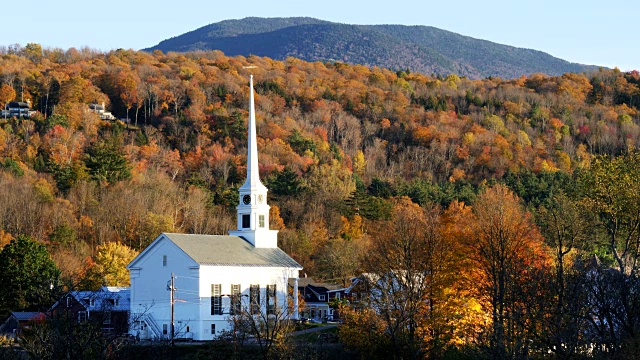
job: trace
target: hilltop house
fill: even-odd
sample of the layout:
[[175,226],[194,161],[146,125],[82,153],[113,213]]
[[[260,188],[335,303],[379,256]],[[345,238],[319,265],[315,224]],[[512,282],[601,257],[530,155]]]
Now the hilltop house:
[[[243,309],[249,302],[251,311],[272,314],[279,310],[285,317],[297,318],[297,297],[293,297],[291,310],[288,301],[288,283],[291,278],[294,289],[293,294],[297,293],[298,272],[303,268],[277,246],[277,231],[269,229],[269,206],[267,202],[267,189],[259,180],[253,81],[251,77],[250,86],[247,174],[246,181],[239,189],[239,203],[237,207],[237,230],[229,231],[229,235],[215,235],[161,234],[126,267],[130,270],[131,286],[131,310],[133,322],[129,333],[144,338],[170,338],[173,330],[174,338],[187,338],[195,340],[211,340],[223,331],[232,329],[231,318]],[[172,307],[174,315],[172,323]]]
[[35,114],[35,111],[32,110],[29,102],[25,102],[11,101],[5,105],[4,111],[2,109],[2,117],[29,118]]
[[104,102],[101,104],[93,103],[89,105],[89,109],[99,115],[102,120],[115,120],[116,118],[117,117],[113,116],[111,112],[107,112],[105,106]]

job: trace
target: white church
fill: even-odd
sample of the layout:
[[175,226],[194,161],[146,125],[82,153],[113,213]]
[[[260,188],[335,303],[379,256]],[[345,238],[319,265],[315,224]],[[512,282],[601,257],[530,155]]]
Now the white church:
[[247,179],[239,190],[239,203],[237,207],[237,230],[231,230],[228,235],[203,235],[164,233],[157,238],[129,264],[131,293],[131,324],[130,333],[143,339],[169,338],[171,334],[172,307],[175,337],[197,340],[211,340],[223,331],[232,329],[231,318],[249,304],[251,312],[263,312],[267,314],[277,311],[285,311],[287,317],[298,319],[298,296],[292,296],[293,307],[289,305],[288,279],[293,279],[292,294],[297,294],[298,275],[302,267],[277,246],[277,230],[269,230],[269,206],[267,202],[267,189],[259,179],[253,80],[251,75],[248,139]]

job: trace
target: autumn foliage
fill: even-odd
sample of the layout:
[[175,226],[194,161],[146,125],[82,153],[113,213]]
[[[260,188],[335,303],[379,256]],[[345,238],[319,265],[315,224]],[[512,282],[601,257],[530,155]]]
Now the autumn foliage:
[[[305,62],[291,57],[282,62],[260,57],[227,57],[219,51],[184,53],[44,49],[36,58],[26,47],[0,48],[0,101],[29,100],[37,114],[29,119],[0,118],[0,244],[24,234],[47,246],[67,288],[126,284],[122,265],[164,231],[222,234],[236,226],[237,189],[246,175],[246,129],[249,73],[254,74],[261,178],[270,191],[272,228],[279,230],[279,245],[316,278],[348,285],[352,276],[368,273],[391,284],[401,280],[414,287],[403,298],[388,299],[386,312],[347,313],[345,336],[354,344],[381,343],[403,357],[440,357],[452,348],[475,348],[492,357],[525,357],[534,352],[576,354],[588,342],[605,341],[593,334],[605,333],[608,352],[635,341],[640,322],[633,297],[637,275],[637,148],[640,144],[638,73],[602,69],[591,73],[556,76],[534,74],[515,79],[472,80],[454,75],[444,77],[333,62]],[[596,313],[585,293],[601,284],[599,296],[609,290],[601,283],[611,275],[607,268],[616,269],[621,286],[617,306],[626,310],[615,325],[584,325]],[[571,214],[585,231],[568,243],[548,229],[568,229],[553,212]],[[102,104],[120,120],[103,120],[88,108],[91,103]],[[381,330],[371,338],[358,339],[360,328]],[[602,310],[608,305],[606,297],[598,300]],[[119,268],[108,268],[115,258]]]

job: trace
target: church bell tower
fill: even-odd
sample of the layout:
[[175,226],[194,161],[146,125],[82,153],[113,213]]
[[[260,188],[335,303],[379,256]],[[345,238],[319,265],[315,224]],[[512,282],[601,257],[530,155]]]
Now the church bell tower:
[[247,172],[247,176],[245,182],[239,189],[239,203],[237,207],[237,230],[228,231],[230,235],[243,237],[257,248],[277,248],[277,236],[278,230],[269,230],[269,211],[270,207],[267,203],[267,189],[261,182],[259,177],[258,156],[256,134],[256,127],[253,82],[253,77],[251,74],[250,81],[250,95],[248,137]]

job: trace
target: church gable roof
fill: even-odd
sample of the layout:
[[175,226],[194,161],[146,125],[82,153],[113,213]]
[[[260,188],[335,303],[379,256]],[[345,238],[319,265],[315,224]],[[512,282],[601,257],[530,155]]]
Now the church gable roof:
[[242,238],[237,236],[211,235],[164,233],[163,235],[179,247],[179,248],[200,265],[237,266],[276,267],[284,267],[303,268],[299,264],[279,248],[257,248]]

